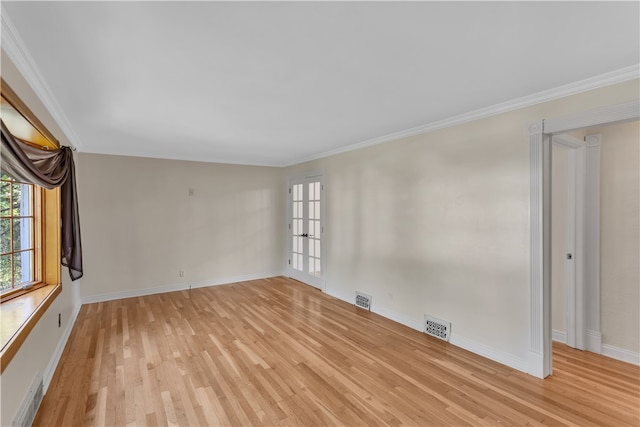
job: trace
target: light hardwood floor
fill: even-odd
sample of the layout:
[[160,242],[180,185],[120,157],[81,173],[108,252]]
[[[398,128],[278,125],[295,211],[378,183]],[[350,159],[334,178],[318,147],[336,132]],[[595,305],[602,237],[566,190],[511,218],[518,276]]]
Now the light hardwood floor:
[[92,304],[83,306],[34,425],[75,425],[201,425],[299,425],[409,425],[413,426],[468,425],[639,425],[640,367],[558,345],[554,350],[555,375],[545,380],[537,379],[365,311],[287,278],[262,280]]

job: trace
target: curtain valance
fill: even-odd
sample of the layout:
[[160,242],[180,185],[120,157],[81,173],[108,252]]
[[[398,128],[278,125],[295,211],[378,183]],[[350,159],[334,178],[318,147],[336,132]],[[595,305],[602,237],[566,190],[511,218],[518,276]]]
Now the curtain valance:
[[68,147],[64,147],[54,150],[45,150],[28,145],[16,139],[2,121],[1,126],[1,151],[0,155],[1,171],[17,180],[34,184],[49,189],[61,187],[61,265],[68,267],[70,276],[73,281],[83,276],[81,240],[75,174],[75,169],[72,150]]

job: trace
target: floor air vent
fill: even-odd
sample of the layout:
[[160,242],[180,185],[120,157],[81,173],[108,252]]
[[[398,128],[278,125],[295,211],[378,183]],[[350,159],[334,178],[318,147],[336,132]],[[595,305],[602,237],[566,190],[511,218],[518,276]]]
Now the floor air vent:
[[426,315],[425,314],[424,331],[427,334],[448,342],[450,338],[451,328],[451,324],[450,322],[439,319]]
[[370,311],[372,298],[371,296],[360,292],[356,292],[355,295],[355,305],[366,310]]
[[28,392],[13,422],[13,427],[27,427],[31,426],[41,402],[43,397],[43,382],[41,374],[37,376],[32,386]]

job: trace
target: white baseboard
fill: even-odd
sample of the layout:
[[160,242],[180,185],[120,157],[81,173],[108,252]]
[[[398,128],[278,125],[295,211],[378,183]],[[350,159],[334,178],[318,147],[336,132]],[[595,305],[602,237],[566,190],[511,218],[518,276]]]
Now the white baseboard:
[[[601,333],[587,329],[586,334],[586,346],[585,350],[598,354],[613,358],[618,360],[640,366],[640,353],[638,353],[610,345],[606,344],[602,344],[602,337]],[[566,333],[561,331],[553,330],[552,333],[552,339],[554,341],[566,344]]]
[[423,332],[424,330],[424,321],[420,320],[412,319],[406,316],[381,308],[372,307],[371,311],[381,316],[408,327],[418,331]]
[[283,275],[282,271],[273,272],[252,274],[204,281],[173,284],[149,288],[134,289],[130,290],[104,294],[85,296],[81,298],[82,304],[87,304],[149,295],[185,290],[204,287],[222,285],[245,281],[263,279]]
[[61,337],[50,359],[43,376],[43,395],[46,394],[48,388],[57,367],[63,351],[69,338],[79,312],[82,305],[78,304],[73,310],[71,316],[62,336]]
[[512,368],[526,373],[528,369],[528,364],[527,360],[522,359],[506,352],[501,351],[495,348],[461,336],[452,333],[450,343],[469,351],[484,357]]
[[[526,373],[528,369],[528,362],[511,354],[502,351],[462,336],[452,333],[450,339],[450,344],[461,348],[512,368]],[[375,299],[373,297],[371,311],[386,318],[418,331],[423,332],[424,328],[424,321],[422,318],[418,319],[413,319],[388,309],[380,308],[376,305]],[[326,292],[330,295],[345,302],[353,304],[355,295],[350,297],[340,292],[332,291]]]
[[602,350],[601,354],[605,356],[610,357],[617,360],[629,363],[640,366],[640,353],[635,352],[606,344],[602,344]]
[[[372,298],[371,312],[375,313],[381,316],[418,331],[423,332],[424,325],[422,320],[411,319],[407,316],[401,315],[395,312],[379,307],[376,303],[374,298]],[[353,304],[355,303],[355,294],[350,296],[344,293],[333,290],[326,290],[325,293],[331,296],[348,303]]]
[[544,359],[542,355],[531,351],[528,352],[527,369],[526,373],[533,376],[542,379],[546,378],[545,372]]
[[602,352],[602,337],[601,333],[596,331],[590,330],[586,330],[586,350],[599,354],[603,353]]
[[567,336],[566,332],[559,331],[557,330],[553,330],[552,333],[552,340],[564,344],[566,344],[567,340]]

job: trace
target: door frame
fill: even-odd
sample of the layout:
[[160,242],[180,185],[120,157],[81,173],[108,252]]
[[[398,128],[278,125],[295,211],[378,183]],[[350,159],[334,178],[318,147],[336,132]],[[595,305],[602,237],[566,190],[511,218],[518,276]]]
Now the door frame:
[[[528,364],[527,373],[542,379],[552,374],[551,290],[551,147],[553,135],[593,127],[636,120],[640,119],[640,99],[632,102],[598,108],[568,116],[546,119],[531,123],[528,127],[530,157],[530,318]],[[599,164],[600,144],[587,139],[587,165]],[[596,263],[588,261],[596,255],[590,249],[591,255],[586,254],[585,263],[589,266],[585,273],[587,278],[597,278],[599,286],[599,246]],[[597,203],[599,207],[599,195],[590,195],[587,201],[587,212]],[[594,215],[585,215],[586,230],[593,230],[592,226],[596,225]],[[595,299],[591,303],[598,305],[597,309],[599,313],[599,289],[587,289],[588,293],[593,295]],[[587,325],[587,329],[598,328],[593,332],[600,331],[598,315],[596,324]],[[590,244],[591,233],[585,236],[587,248]]]
[[[287,251],[285,261],[287,276],[291,278],[292,269],[291,260],[291,256],[293,248],[291,236],[292,216],[292,182],[305,179],[320,178],[322,188],[321,209],[321,254],[322,277],[320,279],[320,289],[323,293],[326,292],[327,274],[327,267],[328,263],[327,256],[327,228],[326,207],[327,203],[326,190],[326,169],[318,169],[292,174],[287,176],[286,183],[287,205],[286,203],[287,221],[285,227],[285,238]],[[311,284],[307,283],[311,286],[315,286]]]
[[[586,167],[586,138],[583,140],[564,134],[552,136],[552,142],[554,146],[560,146],[567,150],[568,160],[566,165],[567,171],[567,232],[565,246],[565,252],[571,256],[566,278],[566,344],[571,347],[585,350],[586,322],[585,304],[586,305],[584,276],[585,268],[585,257],[587,250],[584,240],[585,236],[586,186],[587,174],[599,173],[599,170],[595,171]],[[588,190],[593,191],[593,187]]]

